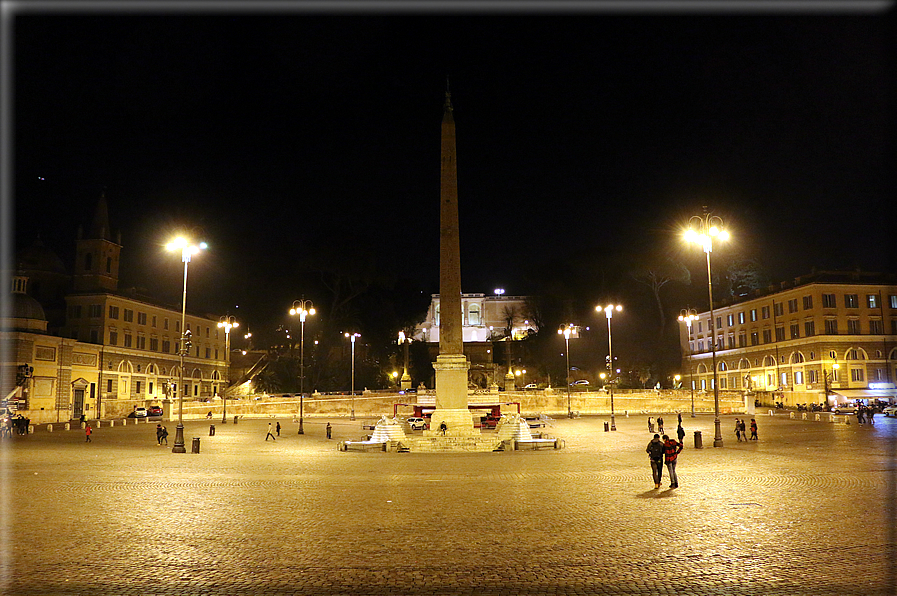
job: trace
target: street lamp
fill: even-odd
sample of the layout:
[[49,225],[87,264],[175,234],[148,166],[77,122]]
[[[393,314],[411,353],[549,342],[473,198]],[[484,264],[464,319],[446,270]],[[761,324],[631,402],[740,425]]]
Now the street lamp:
[[571,406],[570,381],[569,343],[570,337],[575,333],[575,328],[571,323],[558,329],[558,334],[563,335],[565,339],[566,349],[565,348],[566,362],[566,377],[568,405],[568,418],[573,418]]
[[723,222],[720,217],[710,215],[705,205],[703,216],[693,216],[689,222],[690,227],[684,235],[685,240],[701,244],[706,257],[708,276],[708,289],[710,320],[709,327],[711,341],[715,411],[715,428],[714,447],[723,447],[719,415],[719,398],[716,355],[716,333],[713,309],[711,265],[711,255],[713,247],[713,239],[728,240],[730,233],[721,229]]
[[[691,340],[691,323],[699,318],[695,310],[693,309],[683,309],[679,315],[678,320],[686,324],[689,343]],[[691,417],[695,418],[694,393],[694,385],[692,372],[691,355],[691,347],[689,347],[687,356],[691,389]]]
[[527,371],[524,369],[519,369],[514,372],[515,376],[521,377],[520,385],[525,387],[526,383],[525,382],[525,375]]
[[355,411],[354,374],[355,346],[356,338],[362,336],[357,333],[344,333],[345,338],[350,338],[351,342],[351,409],[350,420],[356,420]]
[[315,310],[310,300],[301,299],[293,302],[292,307],[289,311],[290,315],[299,315],[301,324],[300,347],[300,413],[298,434],[304,434],[304,424],[303,420],[304,416],[304,328],[306,317],[315,314]]
[[178,389],[178,421],[174,443],[172,453],[186,453],[183,430],[183,404],[185,356],[190,344],[191,333],[185,328],[185,319],[187,292],[188,265],[192,256],[207,247],[205,241],[195,245],[183,237],[178,237],[166,245],[166,250],[171,251],[180,250],[184,267],[184,275],[181,324],[181,338],[179,347],[180,373],[180,385]]
[[614,369],[613,363],[612,348],[611,321],[615,310],[619,312],[623,310],[621,305],[610,304],[604,307],[598,305],[595,311],[604,311],[607,320],[608,330],[608,348],[609,352],[607,361],[608,369],[608,379],[611,407],[611,431],[616,431],[615,422],[614,399],[613,391],[615,380],[613,375]]
[[218,328],[224,328],[226,337],[226,385],[222,391],[223,407],[223,411],[222,424],[226,424],[226,396],[230,381],[229,373],[230,355],[230,349],[229,334],[231,329],[234,328],[239,327],[239,323],[236,321],[234,316],[222,316],[217,324]]

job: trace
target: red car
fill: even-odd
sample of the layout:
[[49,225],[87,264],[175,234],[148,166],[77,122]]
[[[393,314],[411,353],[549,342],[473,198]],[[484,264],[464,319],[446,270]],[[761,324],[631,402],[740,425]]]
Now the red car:
[[161,406],[151,406],[147,408],[148,416],[163,416],[163,410]]

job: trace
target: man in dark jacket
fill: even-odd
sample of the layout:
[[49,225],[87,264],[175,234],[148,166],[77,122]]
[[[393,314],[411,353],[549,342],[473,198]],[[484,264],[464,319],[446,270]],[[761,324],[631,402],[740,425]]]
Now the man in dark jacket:
[[660,439],[660,434],[654,434],[653,439],[648,444],[646,451],[649,455],[655,487],[653,488],[658,489],[662,480],[663,463],[664,455],[664,444]]
[[671,482],[670,488],[678,488],[678,478],[676,472],[677,455],[684,449],[682,444],[666,435],[663,435],[664,445],[664,459]]

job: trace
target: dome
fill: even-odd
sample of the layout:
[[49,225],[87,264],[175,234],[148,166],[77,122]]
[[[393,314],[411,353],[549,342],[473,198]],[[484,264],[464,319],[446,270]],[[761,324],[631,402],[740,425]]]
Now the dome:
[[34,298],[26,294],[20,293],[12,293],[13,307],[11,314],[13,319],[26,319],[46,321],[44,310],[40,303]]
[[62,260],[54,251],[43,244],[42,240],[38,237],[31,246],[23,250],[17,255],[16,264],[21,270],[32,272],[49,272],[67,275],[67,270]]

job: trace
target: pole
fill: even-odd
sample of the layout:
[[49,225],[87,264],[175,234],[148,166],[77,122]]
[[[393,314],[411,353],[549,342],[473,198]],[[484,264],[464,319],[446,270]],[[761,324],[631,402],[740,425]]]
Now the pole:
[[714,424],[715,426],[714,447],[722,447],[723,445],[719,415],[719,389],[717,375],[716,346],[716,332],[713,307],[711,267],[711,246],[707,245],[705,248],[707,262],[708,278],[708,286],[711,340],[713,374],[715,417]]
[[355,337],[354,333],[351,337],[351,404],[351,413],[350,420],[355,420],[355,410],[354,375],[354,355]]
[[303,311],[300,318],[301,323],[300,348],[300,412],[298,433],[296,434],[303,435],[304,433],[304,424],[303,420],[304,416],[304,331],[305,315]]
[[180,374],[180,384],[178,388],[178,421],[174,443],[172,450],[173,453],[186,453],[184,438],[183,416],[183,395],[184,389],[185,345],[185,320],[187,289],[187,284],[188,266],[190,259],[190,254],[185,246],[182,252],[182,259],[184,263],[184,276],[182,306],[181,331],[181,340],[179,348]]
[[695,419],[694,393],[693,368],[691,360],[691,350],[689,350],[688,360],[689,366],[689,374],[691,390],[691,417]]
[[612,348],[611,329],[612,309],[607,311],[608,336],[609,358],[609,379],[610,391],[611,413],[611,431],[616,431],[615,422],[614,399],[614,381],[613,377],[614,369],[613,365]]
[[569,351],[569,336],[570,332],[569,327],[565,332],[565,340],[566,348],[565,352],[566,358],[566,379],[567,387],[568,409],[568,418],[572,418],[571,400],[570,387],[570,374]]
[[225,386],[222,390],[223,408],[222,424],[226,424],[227,419],[226,412],[226,401],[227,391],[229,384],[229,362],[230,358],[229,337],[230,328],[229,324],[224,326],[226,337],[226,365]]

